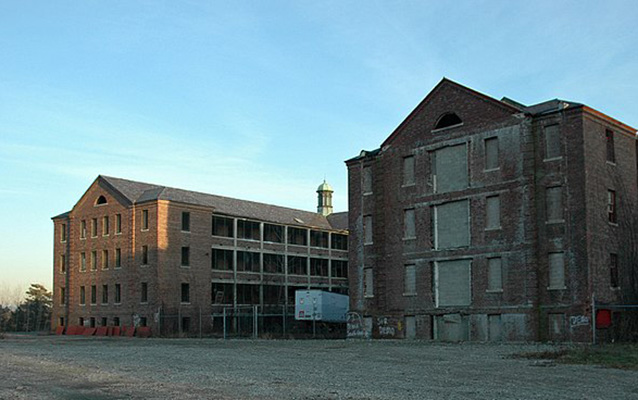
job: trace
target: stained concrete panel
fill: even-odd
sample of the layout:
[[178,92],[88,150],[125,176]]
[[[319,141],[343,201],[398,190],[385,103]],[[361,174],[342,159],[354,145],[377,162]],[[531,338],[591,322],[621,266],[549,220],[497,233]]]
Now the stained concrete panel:
[[451,202],[436,206],[435,221],[436,249],[454,248],[466,246],[470,245],[469,205],[468,200],[460,200],[462,201]]
[[436,262],[436,289],[437,307],[446,306],[467,306],[471,304],[471,274],[470,269],[471,261],[464,259],[462,260],[456,260]]
[[462,145],[451,146],[440,149],[435,152],[436,189],[437,193],[441,193],[464,189],[468,187],[467,144],[460,144]]

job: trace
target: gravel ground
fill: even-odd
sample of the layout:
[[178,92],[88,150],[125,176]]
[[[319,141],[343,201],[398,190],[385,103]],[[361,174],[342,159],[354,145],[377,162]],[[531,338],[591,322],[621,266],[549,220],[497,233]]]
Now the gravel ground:
[[192,399],[638,399],[638,372],[593,367],[555,364],[551,361],[511,359],[509,355],[522,351],[548,350],[548,345],[443,344],[427,342],[385,341],[264,341],[198,339],[163,339],[9,336],[0,341],[0,399],[162,399],[169,398]]

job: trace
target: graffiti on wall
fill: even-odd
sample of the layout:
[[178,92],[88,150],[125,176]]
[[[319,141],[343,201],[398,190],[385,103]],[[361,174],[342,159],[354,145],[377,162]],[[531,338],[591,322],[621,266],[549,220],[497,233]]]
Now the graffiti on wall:
[[395,327],[389,324],[388,319],[387,317],[378,317],[377,320],[377,324],[380,336],[395,336],[396,332],[396,331]]

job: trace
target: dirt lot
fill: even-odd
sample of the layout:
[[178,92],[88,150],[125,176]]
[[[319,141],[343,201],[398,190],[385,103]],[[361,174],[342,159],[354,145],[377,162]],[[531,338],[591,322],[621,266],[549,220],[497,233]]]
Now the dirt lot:
[[0,399],[115,399],[119,398],[242,399],[638,399],[638,372],[587,366],[562,365],[543,360],[510,359],[509,355],[522,351],[548,350],[549,346],[537,345],[437,344],[426,342],[386,341],[227,341],[208,339],[156,339],[10,336],[0,342]]

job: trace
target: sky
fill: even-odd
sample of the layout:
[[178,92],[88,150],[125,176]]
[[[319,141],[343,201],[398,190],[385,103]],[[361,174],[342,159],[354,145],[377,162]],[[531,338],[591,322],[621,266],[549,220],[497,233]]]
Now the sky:
[[70,210],[99,174],[315,211],[317,187],[325,178],[333,187],[335,211],[347,211],[347,173],[344,162],[364,149],[375,149],[444,76],[500,100],[504,95],[527,105],[555,98],[584,103],[631,126],[638,127],[638,5],[636,1],[357,1],[0,1],[0,235],[0,293],[36,282],[52,287],[53,216]]

